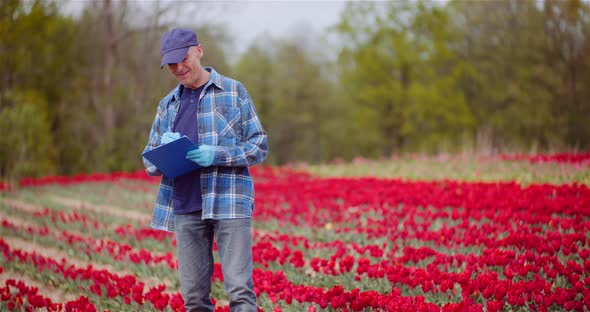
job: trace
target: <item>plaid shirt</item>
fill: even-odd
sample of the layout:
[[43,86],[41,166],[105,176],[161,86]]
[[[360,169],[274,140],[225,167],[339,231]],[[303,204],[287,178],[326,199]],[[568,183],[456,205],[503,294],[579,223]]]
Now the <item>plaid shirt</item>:
[[[244,86],[239,82],[221,75],[212,68],[206,67],[211,75],[200,98],[197,119],[199,144],[215,146],[215,154],[212,166],[201,168],[201,178],[203,219],[227,219],[251,217],[254,203],[254,185],[247,167],[264,161],[268,153],[267,136],[259,120],[252,100]],[[149,176],[162,175],[161,181],[155,204],[151,226],[156,229],[174,232],[174,218],[172,199],[174,180],[166,177],[152,164],[144,158],[143,161]],[[149,140],[144,152],[159,146],[163,132],[172,131],[174,121],[179,108],[181,84],[160,101],[150,134]]]

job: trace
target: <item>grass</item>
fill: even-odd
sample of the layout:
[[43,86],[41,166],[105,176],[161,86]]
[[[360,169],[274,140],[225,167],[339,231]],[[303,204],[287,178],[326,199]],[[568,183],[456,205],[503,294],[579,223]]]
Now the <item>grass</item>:
[[524,161],[504,161],[488,157],[473,157],[451,156],[430,157],[416,156],[404,156],[390,159],[372,160],[358,159],[350,163],[327,163],[315,165],[297,165],[298,168],[307,170],[313,174],[324,177],[331,176],[354,177],[367,176],[389,178],[398,178],[410,180],[442,180],[446,179],[470,181],[513,181],[525,185],[536,183],[567,184],[575,182],[582,184],[590,185],[590,165],[561,163],[554,162],[550,163],[531,163]]
[[[15,207],[7,203],[0,203],[0,212],[4,219],[40,228],[45,226],[55,233],[66,231],[82,236],[92,237],[98,241],[111,240],[153,253],[176,252],[171,236],[161,242],[148,237],[139,239],[131,234],[117,234],[116,229],[128,225],[135,230],[147,226],[132,216],[138,214],[149,217],[157,189],[157,184],[135,181],[118,181],[102,183],[87,183],[62,186],[56,185],[18,190],[0,195],[0,200],[8,199],[27,204],[32,207]],[[523,161],[503,161],[495,158],[451,156],[427,157],[409,155],[388,159],[374,160],[358,159],[349,163],[330,163],[315,165],[297,165],[296,167],[322,177],[375,177],[425,181],[436,180],[489,181],[512,181],[525,185],[533,183],[567,184],[575,182],[590,186],[590,166],[561,163],[531,163]],[[337,227],[351,230],[360,225],[366,226],[367,218],[380,219],[379,215],[369,212],[360,215],[359,223],[349,220],[340,223],[330,222],[320,226],[292,225],[272,219],[267,221],[255,220],[252,227],[260,233],[274,233],[305,237],[311,244],[341,241],[348,245],[355,243],[362,245],[384,245],[385,251],[398,247],[398,256],[406,245],[416,248],[424,246],[441,253],[452,255],[459,254],[481,255],[482,246],[438,246],[432,240],[406,239],[390,240],[386,237],[369,238],[359,233],[335,231]],[[44,237],[22,231],[0,228],[0,236],[19,242],[24,241],[55,250],[70,260],[76,259],[80,262],[111,266],[118,270],[128,272],[143,279],[168,277],[172,285],[167,291],[171,293],[179,291],[177,271],[162,265],[137,265],[118,260],[104,251],[85,255],[80,248],[83,244],[53,241],[54,237]],[[297,268],[271,260],[266,268],[260,263],[255,263],[256,268],[272,271],[282,271],[293,284],[329,288],[335,285],[342,285],[347,290],[357,288],[387,293],[393,285],[386,278],[370,279],[364,275],[356,281],[353,273],[346,273],[335,276],[326,275],[319,272],[310,273],[310,264]],[[62,285],[63,293],[78,289],[74,282],[65,280],[53,273],[38,273],[32,265],[16,263],[0,256],[0,265],[6,269],[4,275],[21,274],[49,286]],[[306,311],[313,304],[295,302],[288,304],[283,300],[273,301],[265,292],[259,296],[259,305],[265,311],[272,311],[279,306],[284,311]],[[399,283],[393,286],[401,289],[403,296],[426,296],[428,301],[439,305],[458,301],[460,297],[450,297],[445,294],[424,293],[420,287],[414,288]],[[94,228],[82,222],[54,220],[49,216],[34,216],[30,210],[41,211],[46,208],[54,214],[60,212],[67,214],[77,212],[101,224],[100,228]],[[336,252],[336,248],[324,247],[307,248],[300,245],[289,248],[302,251],[307,262],[313,258],[330,259]],[[90,299],[103,308],[139,308],[133,305],[125,305],[118,299],[112,300],[95,296]],[[438,231],[443,224],[452,227],[457,225],[455,220],[448,218],[439,218],[433,221],[429,231]],[[213,296],[227,306],[227,297],[220,281],[213,284]],[[432,259],[406,264],[416,268],[426,268]],[[280,251],[288,245],[286,241],[271,241],[273,247]],[[55,199],[71,199],[85,204],[67,205]],[[450,264],[448,270],[455,272],[463,269]],[[528,226],[539,226],[544,231],[549,229],[542,224],[531,224]],[[418,223],[425,222],[417,214],[414,219]],[[373,263],[380,259],[365,254]],[[490,271],[501,272],[501,268],[489,267]],[[429,211],[430,207],[422,207],[417,212]],[[405,218],[397,221],[403,227]],[[566,263],[570,258],[562,258],[561,262]],[[499,232],[496,239],[504,238]],[[460,209],[450,206],[447,210]],[[362,256],[352,253],[357,259]],[[328,308],[321,311],[336,311]],[[259,185],[267,182],[258,181]],[[481,224],[489,222],[484,219]]]

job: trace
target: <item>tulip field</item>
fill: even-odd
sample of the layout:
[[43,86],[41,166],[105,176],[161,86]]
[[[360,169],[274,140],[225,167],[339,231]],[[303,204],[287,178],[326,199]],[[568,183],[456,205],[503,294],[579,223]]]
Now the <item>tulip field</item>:
[[[316,166],[294,165],[287,167],[254,166],[250,169],[255,181],[256,200],[253,223],[254,282],[260,311],[590,311],[590,154],[529,155],[482,157],[435,157],[409,156],[373,161],[359,159]],[[150,229],[149,224],[159,179],[140,173],[85,174],[69,177],[53,176],[0,184],[0,311],[184,311],[178,277],[174,234]],[[212,295],[217,311],[230,311],[220,267],[216,260]]]

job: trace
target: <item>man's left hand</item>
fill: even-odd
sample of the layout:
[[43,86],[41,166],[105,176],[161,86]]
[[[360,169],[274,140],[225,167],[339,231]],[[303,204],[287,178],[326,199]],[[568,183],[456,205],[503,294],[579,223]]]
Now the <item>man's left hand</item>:
[[186,154],[186,158],[191,160],[203,167],[208,167],[213,163],[215,152],[214,147],[209,145],[201,145],[196,149],[191,150]]

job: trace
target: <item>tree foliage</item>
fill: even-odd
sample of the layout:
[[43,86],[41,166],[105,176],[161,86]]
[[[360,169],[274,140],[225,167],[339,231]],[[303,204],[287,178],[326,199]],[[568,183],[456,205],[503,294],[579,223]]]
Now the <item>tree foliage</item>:
[[[522,151],[580,150],[590,148],[590,87],[590,3],[579,0],[521,1],[517,0],[432,2],[428,1],[350,2],[342,13],[340,20],[326,35],[336,35],[337,47],[325,44],[303,27],[295,30],[295,36],[282,38],[261,37],[236,59],[231,59],[227,44],[239,37],[218,24],[190,24],[202,12],[213,12],[202,3],[154,1],[148,4],[132,1],[94,0],[83,2],[83,10],[74,16],[66,16],[57,0],[5,0],[0,3],[0,128],[0,175],[6,178],[39,175],[138,169],[142,166],[140,154],[146,142],[158,101],[177,84],[176,80],[159,67],[159,47],[161,33],[173,26],[193,27],[206,51],[202,63],[242,82],[249,91],[269,136],[270,152],[268,164],[281,164],[301,161],[318,162],[359,156],[376,157],[405,152]],[[176,25],[181,19],[190,23]]]
[[338,110],[334,109],[333,86],[322,71],[322,64],[314,60],[314,55],[304,47],[293,42],[285,40],[277,40],[251,45],[236,67],[236,77],[245,84],[254,100],[264,126],[269,133],[269,145],[272,152],[269,157],[271,162],[279,164],[298,161],[304,159],[310,161],[316,161],[324,160],[332,154],[330,138],[334,134],[328,129],[331,125],[330,121]]
[[72,74],[76,67],[75,43],[72,39],[75,34],[75,22],[60,15],[58,8],[55,4],[38,1],[31,2],[26,5],[20,0],[7,0],[0,4],[0,68],[0,118],[4,135],[0,136],[0,173],[4,176],[15,176],[49,174],[55,173],[58,168],[58,157],[56,143],[58,139],[55,134],[62,120],[62,102],[72,83]]
[[417,5],[403,1],[381,3],[356,3],[349,5],[344,14],[343,22],[337,27],[346,42],[351,42],[341,53],[340,60],[342,67],[342,83],[350,94],[351,105],[358,111],[360,129],[369,129],[375,127],[374,136],[366,142],[373,153],[388,154],[394,151],[407,150],[435,151],[442,147],[450,151],[461,142],[464,132],[475,128],[474,118],[459,84],[462,79],[469,79],[473,69],[450,50],[452,35],[449,25],[449,15],[441,8],[423,3]]

